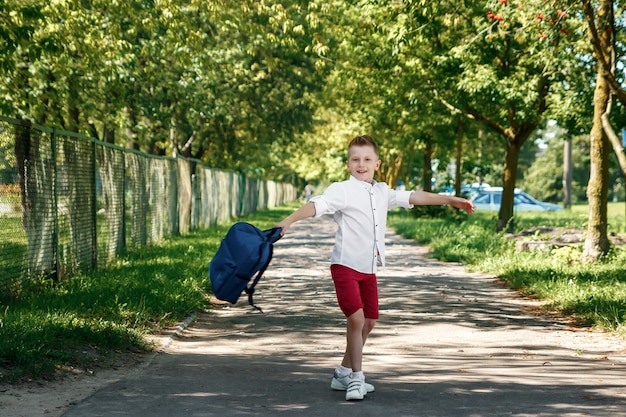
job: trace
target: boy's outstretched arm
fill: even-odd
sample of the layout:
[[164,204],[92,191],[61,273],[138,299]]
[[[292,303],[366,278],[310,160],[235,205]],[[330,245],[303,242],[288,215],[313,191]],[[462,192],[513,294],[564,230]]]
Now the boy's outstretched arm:
[[295,211],[280,222],[274,225],[274,227],[282,228],[281,237],[286,231],[290,225],[296,222],[307,218],[312,217],[316,214],[315,206],[313,202],[308,202]]
[[470,214],[474,212],[474,207],[472,203],[466,199],[454,196],[441,195],[423,191],[415,191],[410,194],[409,202],[414,205],[449,205],[463,210]]

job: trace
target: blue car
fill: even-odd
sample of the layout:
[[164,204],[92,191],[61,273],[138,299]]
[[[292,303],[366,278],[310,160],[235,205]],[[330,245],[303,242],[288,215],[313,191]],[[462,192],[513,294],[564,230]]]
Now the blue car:
[[[556,204],[541,202],[529,195],[518,189],[515,189],[514,198],[514,211],[520,212],[537,211],[558,211],[563,209],[560,205]],[[501,204],[503,187],[484,187],[471,200],[474,205],[476,210],[493,211],[499,211]]]

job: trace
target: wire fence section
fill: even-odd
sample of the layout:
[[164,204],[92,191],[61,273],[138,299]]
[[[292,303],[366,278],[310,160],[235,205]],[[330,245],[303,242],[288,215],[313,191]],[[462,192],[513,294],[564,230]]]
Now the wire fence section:
[[10,297],[18,293],[27,280],[43,277],[63,279],[77,272],[105,268],[129,247],[142,247],[173,235],[184,234],[195,229],[209,227],[257,210],[277,206],[298,198],[294,185],[257,179],[238,173],[204,167],[200,160],[161,157],[123,148],[74,133],[44,127],[0,116],[0,296]]

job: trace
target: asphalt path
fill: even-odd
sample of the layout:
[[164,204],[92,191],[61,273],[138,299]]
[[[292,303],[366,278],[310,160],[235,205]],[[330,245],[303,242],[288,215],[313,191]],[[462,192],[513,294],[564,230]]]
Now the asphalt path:
[[439,262],[428,257],[427,249],[387,231],[387,269],[378,273],[381,317],[364,350],[364,370],[367,380],[377,388],[362,401],[346,402],[343,393],[329,388],[333,368],[339,364],[345,345],[345,319],[338,309],[329,272],[329,262],[335,227],[330,216],[296,223],[275,246],[274,259],[258,288],[255,300],[265,313],[253,311],[243,298],[234,306],[216,300],[211,311],[198,314],[194,321],[167,344],[147,365],[104,387],[64,412],[65,417],[126,416],[320,416],[396,416],[487,417],[496,416],[607,416],[626,416],[626,355],[624,342],[617,337],[576,327],[559,317],[540,313],[537,302],[529,300],[508,289],[492,276],[468,272],[461,264]]

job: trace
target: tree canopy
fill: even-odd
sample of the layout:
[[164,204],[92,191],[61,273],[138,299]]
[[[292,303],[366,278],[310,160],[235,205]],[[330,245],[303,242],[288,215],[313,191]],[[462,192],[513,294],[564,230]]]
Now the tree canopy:
[[[486,177],[505,188],[496,229],[509,228],[513,214],[513,192],[519,180],[532,181],[539,174],[527,172],[536,151],[532,143],[548,120],[555,120],[566,138],[587,135],[603,139],[588,148],[592,156],[598,145],[611,144],[625,176],[626,160],[614,133],[624,124],[623,2],[610,0],[483,0],[479,1],[369,0],[324,2],[320,0],[243,1],[205,0],[131,0],[124,2],[105,0],[7,0],[0,5],[0,81],[0,113],[85,134],[152,153],[191,156],[219,168],[233,169],[272,179],[331,181],[345,178],[345,144],[355,134],[369,133],[379,141],[383,163],[378,179],[393,184],[399,181],[430,190],[433,167],[439,166],[437,177],[456,187]],[[590,177],[599,223],[608,180],[606,159],[590,159],[590,171],[600,166],[601,175]],[[604,93],[602,104],[592,102],[600,90]],[[445,171],[447,166],[458,167],[454,173]]]

